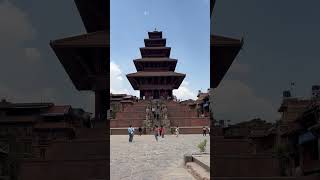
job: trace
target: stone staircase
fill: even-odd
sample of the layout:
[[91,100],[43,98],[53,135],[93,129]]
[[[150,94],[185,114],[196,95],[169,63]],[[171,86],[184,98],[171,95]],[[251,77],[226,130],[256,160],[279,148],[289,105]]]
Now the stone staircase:
[[180,104],[179,102],[171,101],[166,101],[166,104],[168,108],[168,118],[171,122],[171,126],[174,127],[179,126],[180,132],[180,133],[185,134],[198,134],[202,133],[202,127],[205,126],[209,126],[210,122],[209,117],[198,117],[197,111],[195,109],[191,109],[185,104]]
[[198,154],[190,155],[186,154],[184,157],[184,160],[185,166],[190,174],[197,180],[209,180],[210,178],[210,155],[209,153],[207,154]]
[[[170,128],[174,129],[174,128],[179,125],[180,133],[185,134],[198,134],[202,133],[202,126],[210,126],[209,117],[198,117],[197,111],[194,109],[190,109],[188,105],[177,102],[170,100],[156,100],[153,102],[158,102],[162,105],[166,107],[167,111],[167,119],[168,119],[166,123],[164,123],[164,115],[160,121],[155,121],[153,118],[151,124],[149,121],[149,126],[158,125],[162,125],[166,124],[168,132],[170,132]],[[147,115],[146,110],[148,106],[151,112],[150,104],[151,105],[153,101],[147,100],[141,100],[131,105],[126,107],[123,111],[117,113],[115,119],[110,120],[111,134],[127,134],[127,129],[130,124],[136,128],[141,127],[145,127],[147,123],[146,122]],[[150,126],[148,131],[150,132]]]

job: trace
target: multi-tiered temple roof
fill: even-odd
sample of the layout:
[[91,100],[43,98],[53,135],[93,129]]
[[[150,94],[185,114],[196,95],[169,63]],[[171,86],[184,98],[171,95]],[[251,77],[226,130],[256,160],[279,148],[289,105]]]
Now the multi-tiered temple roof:
[[108,93],[109,75],[109,66],[110,52],[109,33],[110,21],[106,13],[109,8],[110,4],[103,0],[96,0],[92,1],[84,0],[75,0],[78,9],[87,32],[86,34],[55,40],[50,42],[50,45],[54,51],[70,78],[75,86],[77,90],[91,90],[95,92],[95,120],[106,120],[107,115],[109,92]]
[[152,32],[148,32],[149,37],[148,39],[144,39],[145,47],[141,47],[140,50],[142,58],[133,60],[133,61],[138,72],[129,74],[128,73],[127,77],[132,86],[136,90],[140,90],[140,98],[150,98],[157,99],[162,97],[165,98],[172,97],[172,89],[178,89],[180,85],[185,77],[185,74],[178,73],[174,72],[177,63],[177,59],[170,58],[171,47],[166,47],[166,39],[162,37],[162,31],[154,31]]
[[[221,36],[215,35],[211,35],[210,40],[210,59],[211,82],[210,87],[213,88],[217,88],[223,78],[236,57],[239,52],[241,48],[243,43],[242,40]],[[213,12],[213,9],[216,1],[214,0],[210,2],[210,14],[214,13]]]

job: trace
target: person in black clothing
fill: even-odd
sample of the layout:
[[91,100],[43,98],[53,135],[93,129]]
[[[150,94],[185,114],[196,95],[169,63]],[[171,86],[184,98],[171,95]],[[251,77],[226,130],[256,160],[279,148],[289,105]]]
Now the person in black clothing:
[[206,136],[206,129],[207,128],[203,127],[203,136]]
[[142,132],[142,128],[140,126],[138,130],[139,130],[139,134],[141,137]]

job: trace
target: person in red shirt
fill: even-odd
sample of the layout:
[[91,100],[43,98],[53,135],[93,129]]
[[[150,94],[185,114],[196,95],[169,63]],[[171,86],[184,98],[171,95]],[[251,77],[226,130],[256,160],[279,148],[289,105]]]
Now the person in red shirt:
[[165,130],[163,126],[161,126],[161,135],[163,139],[164,137]]

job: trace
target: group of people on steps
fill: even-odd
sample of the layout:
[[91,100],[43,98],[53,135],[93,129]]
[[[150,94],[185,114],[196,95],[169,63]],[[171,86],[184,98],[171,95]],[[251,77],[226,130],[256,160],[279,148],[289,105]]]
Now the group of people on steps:
[[[165,130],[165,128],[161,125],[159,128],[156,124],[153,129],[154,135],[157,142],[158,140],[158,136],[162,136],[160,137],[164,138]],[[128,129],[129,138],[129,142],[132,142],[133,140],[134,133],[135,129],[134,129],[131,124]],[[179,135],[179,127],[177,126],[176,125],[175,132],[176,137],[180,136]],[[140,137],[142,133],[142,129],[140,126],[139,128],[139,133]]]

